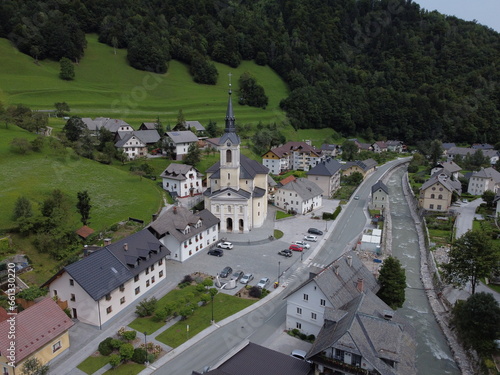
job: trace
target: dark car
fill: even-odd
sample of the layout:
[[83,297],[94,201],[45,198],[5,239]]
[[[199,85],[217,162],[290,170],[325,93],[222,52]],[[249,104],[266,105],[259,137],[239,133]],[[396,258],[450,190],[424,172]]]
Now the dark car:
[[308,233],[318,235],[323,235],[323,232],[320,230],[316,228],[309,228],[308,231]]
[[286,249],[279,251],[278,254],[286,257],[291,257],[292,255],[292,251],[288,249]]
[[220,272],[219,276],[222,278],[227,278],[232,272],[233,271],[231,267],[227,266]]
[[212,249],[210,249],[207,254],[210,255],[221,257],[222,257],[224,253],[222,249],[216,248]]
[[236,271],[232,274],[231,279],[236,281],[237,282],[241,279],[244,274],[243,271],[239,270],[237,271]]

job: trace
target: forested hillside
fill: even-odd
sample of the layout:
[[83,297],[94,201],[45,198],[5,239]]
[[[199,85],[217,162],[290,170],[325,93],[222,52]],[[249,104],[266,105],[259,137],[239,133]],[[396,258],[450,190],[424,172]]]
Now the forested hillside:
[[118,48],[127,48],[129,64],[139,69],[161,72],[168,70],[168,61],[173,58],[189,64],[191,73],[197,82],[212,84],[218,77],[211,60],[237,67],[242,60],[254,59],[258,64],[268,64],[284,78],[292,92],[281,104],[294,128],[333,128],[344,135],[360,134],[369,139],[401,139],[408,143],[437,138],[448,141],[496,143],[500,137],[500,34],[483,26],[439,14],[425,12],[410,0],[115,0],[108,1],[82,0],[63,1],[7,0],[0,3],[0,36],[9,38],[20,50],[36,59],[67,57],[75,61],[85,53],[85,33],[97,32],[100,41]]

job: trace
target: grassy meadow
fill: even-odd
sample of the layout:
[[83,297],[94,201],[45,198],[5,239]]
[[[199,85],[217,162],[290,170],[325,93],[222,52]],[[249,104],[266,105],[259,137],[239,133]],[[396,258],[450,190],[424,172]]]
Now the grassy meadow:
[[225,116],[229,78],[227,74],[232,73],[233,88],[238,88],[237,81],[242,72],[250,72],[264,88],[269,98],[269,106],[265,109],[235,105],[235,114],[240,123],[279,122],[285,120],[285,115],[279,108],[279,103],[288,93],[286,85],[276,73],[267,66],[260,66],[250,61],[245,61],[236,69],[219,63],[215,64],[220,74],[217,85],[201,85],[194,82],[189,74],[187,66],[177,61],[170,61],[167,74],[156,74],[133,69],[126,63],[126,50],[117,50],[115,55],[113,48],[97,42],[97,35],[87,35],[88,45],[84,56],[75,67],[75,81],[64,81],[59,78],[59,62],[45,60],[36,64],[31,57],[20,53],[5,39],[0,39],[0,101],[9,104],[23,103],[33,109],[54,109],[54,102],[67,102],[70,106],[72,115],[84,117],[95,117],[100,116],[124,119],[134,127],[145,121],[153,121],[159,116],[164,124],[176,122],[178,112],[181,108],[187,120],[197,120],[205,124],[211,119],[222,125]]

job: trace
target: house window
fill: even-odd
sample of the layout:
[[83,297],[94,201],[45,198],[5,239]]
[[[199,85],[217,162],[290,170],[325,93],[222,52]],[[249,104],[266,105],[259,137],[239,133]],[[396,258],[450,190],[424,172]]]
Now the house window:
[[134,278],[134,282],[138,282],[139,280],[139,275],[136,275]]
[[58,350],[62,348],[61,341],[57,341],[56,343],[52,345],[52,350],[54,354],[57,350]]
[[343,362],[344,360],[344,356],[345,352],[344,351],[339,349],[335,349],[335,359],[337,359]]
[[163,258],[158,261],[158,265],[161,266],[163,263]]
[[308,301],[308,294],[303,294],[303,299],[304,301]]
[[322,299],[320,299],[320,305],[322,306],[326,306],[326,300]]
[[317,318],[317,314],[313,312],[311,314],[311,318],[312,320],[316,320]]
[[54,296],[57,296],[57,290],[53,290],[54,294]]
[[135,295],[138,295],[140,292],[140,287],[136,287],[138,288],[135,288]]
[[159,274],[159,278],[163,277],[163,270],[160,270]]
[[109,315],[112,311],[112,306],[110,306],[106,308],[107,315],[108,313]]
[[71,294],[70,301],[76,301],[76,299],[75,294]]
[[125,302],[125,297],[121,297],[120,302],[120,304],[124,304]]
[[119,288],[119,289],[122,293],[125,289],[124,284],[121,284]]
[[438,204],[437,209],[440,210],[442,206],[440,204],[439,206]]
[[150,279],[146,280],[146,287],[149,287],[150,285],[150,280],[148,280]]
[[298,307],[297,308],[297,314],[301,315],[302,313],[302,309]]
[[434,209],[434,204],[430,204],[429,208],[432,209]]
[[152,276],[151,281],[152,284],[155,283],[155,276]]
[[301,323],[297,322],[296,323],[296,327],[297,329],[301,329]]
[[146,270],[145,274],[148,275],[149,273],[149,267],[147,267]]
[[442,194],[439,194],[438,197],[438,199],[443,199],[443,198]]
[[111,295],[110,294],[106,294],[105,298],[106,298],[107,301],[111,300]]
[[153,271],[154,271],[154,265],[155,264],[151,265],[150,270]]
[[74,280],[73,279],[69,279],[69,282],[70,286],[74,286]]
[[431,194],[431,197],[429,198],[434,199],[435,198],[435,194]]

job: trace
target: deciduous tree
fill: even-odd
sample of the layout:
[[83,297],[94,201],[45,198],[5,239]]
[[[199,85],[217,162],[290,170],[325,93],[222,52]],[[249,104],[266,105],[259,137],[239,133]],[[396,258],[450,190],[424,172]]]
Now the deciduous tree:
[[402,267],[400,262],[397,258],[391,257],[386,258],[380,271],[379,282],[381,287],[377,295],[379,297],[388,305],[392,308],[395,309],[403,306],[405,299],[406,278],[405,271]]
[[64,57],[60,60],[60,70],[59,77],[64,80],[74,80],[75,76],[75,74],[74,67],[72,63],[68,58]]
[[33,216],[33,211],[31,203],[29,199],[23,196],[19,196],[15,203],[13,215],[14,220],[17,220],[21,218],[27,218]]

